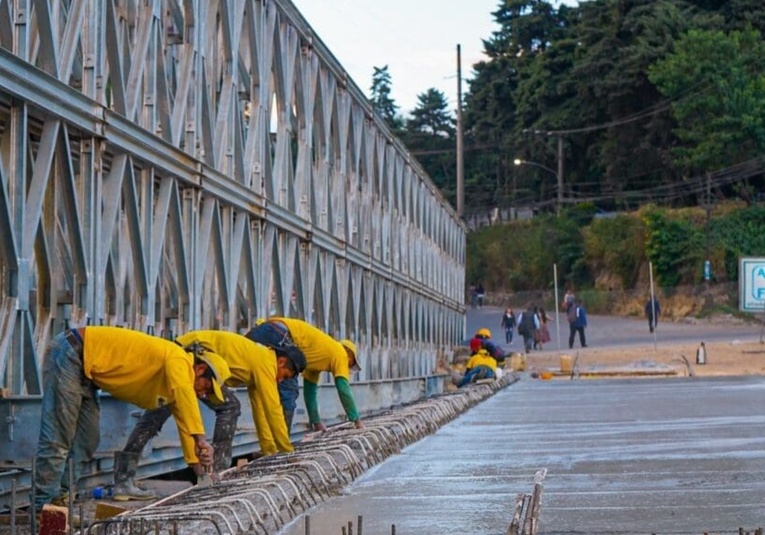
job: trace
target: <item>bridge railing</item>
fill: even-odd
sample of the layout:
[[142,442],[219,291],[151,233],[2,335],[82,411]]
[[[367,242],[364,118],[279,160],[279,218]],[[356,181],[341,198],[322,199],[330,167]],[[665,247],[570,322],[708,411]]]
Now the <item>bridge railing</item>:
[[16,0],[0,8],[0,376],[6,397],[40,395],[42,353],[52,336],[67,326],[118,325],[168,337],[200,327],[244,331],[259,317],[279,313],[304,318],[335,336],[355,338],[364,354],[361,381],[431,374],[438,354],[463,336],[465,228],[428,177],[377,117],[365,97],[288,0],[186,1],[160,0]]

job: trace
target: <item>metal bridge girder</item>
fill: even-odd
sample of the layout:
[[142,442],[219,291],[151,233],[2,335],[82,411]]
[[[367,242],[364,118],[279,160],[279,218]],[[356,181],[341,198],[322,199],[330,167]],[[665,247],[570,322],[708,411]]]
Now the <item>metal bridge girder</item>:
[[198,0],[33,0],[3,3],[0,16],[0,269],[3,283],[0,310],[0,379],[11,395],[40,395],[39,363],[52,335],[69,325],[104,324],[125,326],[167,336],[198,327],[245,331],[257,317],[275,313],[304,317],[335,336],[353,336],[369,357],[362,379],[386,379],[432,371],[438,350],[457,341],[462,331],[465,228],[436,188],[387,127],[289,0],[242,0],[212,4]]

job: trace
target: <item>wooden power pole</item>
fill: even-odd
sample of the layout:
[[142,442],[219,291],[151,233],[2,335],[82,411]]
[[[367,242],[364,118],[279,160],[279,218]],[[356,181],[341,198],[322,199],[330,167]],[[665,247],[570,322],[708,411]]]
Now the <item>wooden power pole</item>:
[[461,47],[458,43],[457,48],[457,127],[456,136],[457,174],[456,179],[457,213],[459,217],[463,217],[464,213],[464,147],[463,132],[462,109],[462,92],[461,88],[462,84],[461,67]]

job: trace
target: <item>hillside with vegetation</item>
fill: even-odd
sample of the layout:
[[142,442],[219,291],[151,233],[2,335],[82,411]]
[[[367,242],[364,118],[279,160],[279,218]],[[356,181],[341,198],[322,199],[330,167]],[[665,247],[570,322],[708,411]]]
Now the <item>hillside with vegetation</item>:
[[[681,294],[698,297],[695,303],[685,300],[688,309],[684,313],[696,314],[735,310],[739,262],[741,256],[762,256],[765,252],[765,207],[726,202],[717,205],[709,212],[698,207],[677,209],[647,205],[635,211],[614,214],[610,217],[597,217],[593,205],[581,204],[556,216],[551,214],[479,229],[468,236],[467,281],[482,284],[498,305],[508,301],[519,307],[530,300],[550,305],[555,287],[555,271],[560,295],[564,287],[574,287],[593,311],[614,311],[615,307],[632,307],[627,313],[639,313],[641,304],[649,291],[651,276],[657,293],[668,298]],[[708,259],[710,268],[706,279],[704,265]]]
[[[485,14],[494,20],[497,29],[483,41],[487,59],[473,66],[464,100],[465,136],[465,215],[491,212],[512,213],[516,208],[550,213],[558,207],[557,166],[562,165],[560,201],[566,208],[585,202],[602,211],[634,211],[645,205],[710,208],[726,199],[751,204],[762,201],[765,133],[765,6],[761,0],[588,0],[574,7],[543,0],[499,0],[495,12]],[[454,206],[456,177],[454,114],[440,91],[425,88],[410,116],[401,116],[389,90],[395,83],[384,66],[374,71],[369,95],[376,109],[408,147]],[[516,159],[532,165],[515,165]]]

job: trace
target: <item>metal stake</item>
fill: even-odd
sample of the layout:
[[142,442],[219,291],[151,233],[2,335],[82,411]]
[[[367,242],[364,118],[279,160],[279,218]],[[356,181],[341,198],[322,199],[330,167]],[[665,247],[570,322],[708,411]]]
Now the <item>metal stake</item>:
[[31,533],[37,533],[36,518],[36,505],[35,501],[36,489],[36,458],[33,457],[31,463],[31,480],[30,503],[31,504],[30,511],[30,523]]
[[74,533],[73,519],[74,511],[74,473],[73,475],[74,463],[73,458],[68,458],[69,474],[68,510],[68,531],[69,535],[73,535]]
[[11,493],[10,516],[10,535],[16,535],[16,519],[15,515],[16,511],[16,479],[12,479],[11,484]]
[[357,518],[357,535],[363,535],[362,531],[363,523],[363,516],[359,515]]
[[305,518],[305,526],[304,535],[311,535],[310,520],[310,515],[306,515]]

